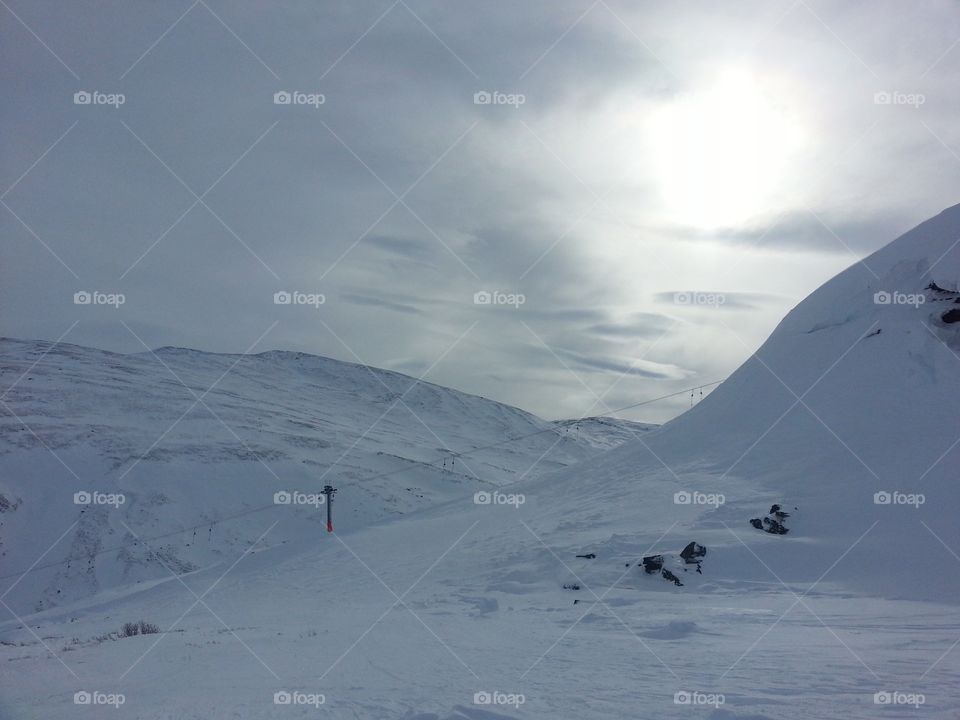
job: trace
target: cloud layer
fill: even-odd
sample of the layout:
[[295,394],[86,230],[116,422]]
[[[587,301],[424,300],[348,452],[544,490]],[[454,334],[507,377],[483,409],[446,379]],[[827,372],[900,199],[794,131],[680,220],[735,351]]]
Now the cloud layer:
[[[960,10],[945,0],[914,8],[895,2],[694,5],[611,2],[492,3],[390,2],[272,5],[204,0],[196,3],[9,2],[0,37],[5,49],[0,279],[2,335],[78,342],[126,352],[167,345],[236,352],[286,347],[399,370],[555,417],[593,414],[723,377],[745,359],[789,308],[830,276],[957,199],[960,141],[952,79],[960,65]],[[685,409],[686,398],[644,407],[632,417],[663,421]],[[122,307],[73,304],[75,292],[124,293]],[[277,292],[291,293],[291,303],[275,304]]]

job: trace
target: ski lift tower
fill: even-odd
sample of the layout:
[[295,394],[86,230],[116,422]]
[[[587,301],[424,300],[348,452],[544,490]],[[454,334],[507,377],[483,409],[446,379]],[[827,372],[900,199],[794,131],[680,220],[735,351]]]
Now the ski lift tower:
[[327,529],[328,533],[333,533],[332,514],[332,506],[334,494],[337,492],[337,489],[329,485],[325,485],[321,493],[326,496],[327,524]]

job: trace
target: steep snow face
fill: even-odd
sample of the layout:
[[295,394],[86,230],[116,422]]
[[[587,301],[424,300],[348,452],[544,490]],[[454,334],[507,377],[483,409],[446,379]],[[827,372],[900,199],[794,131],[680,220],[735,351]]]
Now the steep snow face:
[[[960,355],[960,324],[942,318],[960,305],[960,209],[958,205],[927,221],[826,283],[790,312],[760,349],[702,403],[639,442],[624,446],[594,466],[594,477],[617,484],[625,473],[638,482],[666,473],[669,488],[725,494],[726,504],[716,511],[705,508],[698,528],[726,523],[739,534],[760,533],[747,525],[748,519],[762,516],[774,501],[796,508],[788,537],[776,539],[763,559],[786,579],[813,581],[847,550],[851,550],[828,578],[873,593],[896,597],[952,599],[960,595],[960,524],[956,521],[960,505]],[[743,481],[763,494],[768,503],[739,493]],[[729,328],[730,342],[739,342],[734,328]]]
[[959,433],[943,421],[953,415],[960,386],[960,369],[955,354],[960,348],[960,326],[940,319],[948,310],[959,307],[960,271],[960,205],[930,219],[827,282],[788,314],[758,351],[704,402],[669,425],[672,433],[706,432],[703,445],[711,449],[739,439],[750,443],[801,395],[809,406],[812,398],[840,424],[868,425],[874,432],[851,428],[849,441],[857,442],[868,465],[872,454],[881,466],[906,454],[890,440],[899,436],[906,442],[924,444],[909,454],[919,463],[932,463],[947,447],[940,444],[946,436],[951,444]]
[[[251,526],[262,532],[256,512],[211,527],[204,524],[272,505],[275,492],[296,492],[271,535],[271,542],[309,549],[324,531],[325,510],[309,497],[329,482],[352,499],[336,512],[337,528],[348,529],[574,463],[652,426],[607,419],[584,424],[579,429],[543,420],[515,408],[391,372],[300,353],[267,352],[256,355],[222,355],[175,348],[124,355],[64,344],[0,339],[0,384],[6,389],[0,419],[0,540],[5,572],[26,569],[48,548],[41,564],[70,562],[33,572],[18,582],[5,601],[21,612],[70,601],[111,587],[201,568],[249,545]],[[93,503],[76,505],[74,493],[87,493]],[[477,448],[519,436],[523,439],[472,452]]]

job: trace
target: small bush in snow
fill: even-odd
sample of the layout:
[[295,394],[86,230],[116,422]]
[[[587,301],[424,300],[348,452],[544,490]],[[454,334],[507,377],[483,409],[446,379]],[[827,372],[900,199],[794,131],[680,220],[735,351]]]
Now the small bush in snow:
[[120,637],[130,637],[138,635],[155,634],[161,632],[158,626],[142,620],[138,622],[126,622],[121,628]]

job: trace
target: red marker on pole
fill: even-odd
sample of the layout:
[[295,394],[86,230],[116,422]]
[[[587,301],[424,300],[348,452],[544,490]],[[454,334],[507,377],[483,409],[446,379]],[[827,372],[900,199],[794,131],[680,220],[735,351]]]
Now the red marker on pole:
[[320,493],[326,495],[327,517],[327,529],[328,533],[333,533],[332,514],[332,505],[333,497],[337,490],[337,489],[327,484]]

